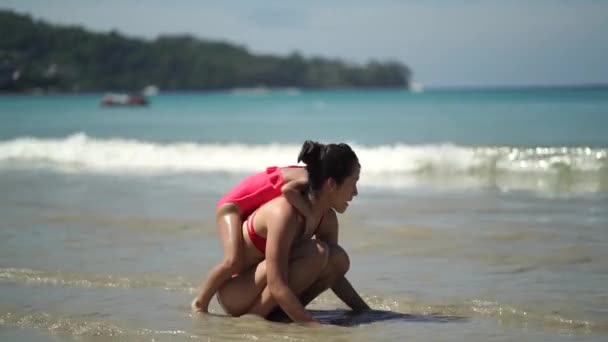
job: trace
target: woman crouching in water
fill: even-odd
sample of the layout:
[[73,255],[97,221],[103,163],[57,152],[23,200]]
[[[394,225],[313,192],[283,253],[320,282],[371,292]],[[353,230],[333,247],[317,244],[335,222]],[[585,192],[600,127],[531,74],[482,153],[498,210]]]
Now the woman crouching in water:
[[282,196],[271,200],[249,215],[242,226],[244,241],[243,259],[244,271],[234,276],[220,287],[217,296],[224,311],[231,316],[254,314],[267,318],[274,311],[283,311],[293,322],[318,323],[305,308],[308,303],[329,288],[346,304],[355,311],[370,309],[345,277],[350,265],[348,254],[338,244],[338,221],[336,213],[344,213],[349,203],[357,194],[357,183],[360,172],[360,165],[357,156],[347,144],[322,144],[306,140],[297,160],[305,163],[308,174],[308,196],[313,211],[323,213],[319,225],[313,230],[307,232],[305,221],[296,209]]

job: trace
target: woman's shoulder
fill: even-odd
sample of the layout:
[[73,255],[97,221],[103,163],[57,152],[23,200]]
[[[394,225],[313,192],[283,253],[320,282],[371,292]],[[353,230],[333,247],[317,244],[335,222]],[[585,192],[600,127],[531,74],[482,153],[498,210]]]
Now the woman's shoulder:
[[303,230],[303,220],[299,216],[297,210],[282,196],[274,199],[268,202],[262,207],[260,209],[259,215],[256,219],[259,217],[260,221],[259,220],[260,227],[264,227],[268,229],[270,224],[276,227],[301,227]]
[[284,196],[280,196],[271,200],[263,205],[260,209],[272,215],[291,216],[297,216],[298,214],[297,210],[287,200]]

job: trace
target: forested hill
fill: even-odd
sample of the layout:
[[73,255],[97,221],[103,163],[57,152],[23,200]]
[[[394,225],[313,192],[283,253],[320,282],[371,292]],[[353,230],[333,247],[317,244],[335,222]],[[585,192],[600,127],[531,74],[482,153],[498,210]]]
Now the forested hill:
[[243,47],[224,42],[202,40],[188,35],[172,36],[162,36],[152,41],[127,37],[116,32],[104,33],[95,33],[76,26],[59,26],[9,11],[0,11],[0,91],[137,91],[148,85],[154,85],[163,90],[216,90],[255,87],[295,87],[307,89],[338,88],[382,88],[409,87],[410,69],[400,62],[371,62],[365,65],[350,64],[340,60],[323,58],[305,58],[296,53],[284,57],[268,55],[254,55]]

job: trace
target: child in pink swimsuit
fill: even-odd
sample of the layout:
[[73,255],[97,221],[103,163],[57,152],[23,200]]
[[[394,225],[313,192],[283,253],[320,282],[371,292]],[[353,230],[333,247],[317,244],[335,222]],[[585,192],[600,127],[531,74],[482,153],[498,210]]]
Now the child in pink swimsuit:
[[212,269],[208,276],[207,282],[203,286],[199,294],[192,303],[193,310],[197,312],[207,312],[209,303],[212,297],[226,280],[242,271],[241,256],[243,245],[243,238],[241,228],[244,220],[263,204],[279,196],[284,196],[305,218],[307,231],[317,223],[312,210],[309,201],[303,194],[308,185],[308,173],[304,167],[296,166],[278,167],[274,166],[246,178],[221,198],[217,205],[216,216],[225,254],[224,260]]

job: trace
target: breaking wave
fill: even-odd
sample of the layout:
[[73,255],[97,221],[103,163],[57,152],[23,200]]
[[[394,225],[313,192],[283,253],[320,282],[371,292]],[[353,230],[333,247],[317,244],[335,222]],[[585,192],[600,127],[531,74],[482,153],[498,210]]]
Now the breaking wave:
[[[426,178],[433,180],[442,179],[462,179],[490,181],[521,178],[536,183],[548,177],[566,185],[579,182],[585,183],[588,191],[605,191],[608,187],[608,147],[579,147],[557,146],[531,147],[527,148],[502,146],[459,146],[450,144],[430,145],[415,145],[395,144],[371,146],[353,145],[363,166],[362,184],[389,187],[402,187]],[[0,167],[45,168],[68,172],[141,173],[216,172],[225,173],[245,173],[254,172],[270,165],[281,165],[294,164],[300,148],[300,144],[217,144],[186,142],[165,144],[121,138],[101,139],[90,137],[83,133],[78,133],[59,139],[45,139],[30,137],[22,137],[6,141],[0,141]]]

